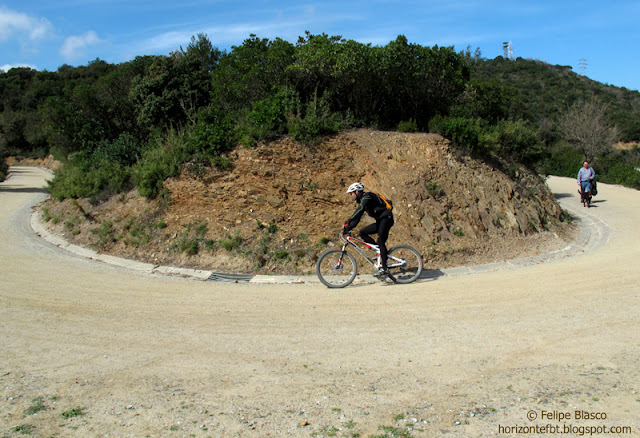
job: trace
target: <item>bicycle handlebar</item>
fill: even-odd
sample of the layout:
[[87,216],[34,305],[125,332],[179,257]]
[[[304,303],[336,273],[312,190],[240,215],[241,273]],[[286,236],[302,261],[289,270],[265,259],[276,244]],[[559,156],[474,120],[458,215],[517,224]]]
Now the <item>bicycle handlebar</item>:
[[344,230],[343,230],[338,233],[339,238],[342,242],[346,242],[347,241],[347,237],[351,237],[351,232],[349,231],[345,233]]

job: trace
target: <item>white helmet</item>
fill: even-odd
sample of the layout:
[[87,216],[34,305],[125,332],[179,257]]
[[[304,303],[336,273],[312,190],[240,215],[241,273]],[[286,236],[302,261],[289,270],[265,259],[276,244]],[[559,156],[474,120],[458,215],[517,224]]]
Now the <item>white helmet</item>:
[[346,193],[350,193],[358,191],[364,191],[364,186],[361,182],[357,182],[350,185]]

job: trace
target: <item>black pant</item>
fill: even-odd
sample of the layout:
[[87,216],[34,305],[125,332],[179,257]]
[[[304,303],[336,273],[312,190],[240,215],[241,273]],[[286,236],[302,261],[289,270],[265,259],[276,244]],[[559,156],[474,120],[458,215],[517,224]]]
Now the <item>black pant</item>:
[[[376,244],[380,247],[381,262],[383,270],[387,268],[387,251],[386,242],[388,238],[390,230],[394,223],[393,216],[387,216],[379,219],[375,222],[362,228],[359,233],[362,240],[370,244]],[[370,235],[372,234],[377,234],[377,243]]]

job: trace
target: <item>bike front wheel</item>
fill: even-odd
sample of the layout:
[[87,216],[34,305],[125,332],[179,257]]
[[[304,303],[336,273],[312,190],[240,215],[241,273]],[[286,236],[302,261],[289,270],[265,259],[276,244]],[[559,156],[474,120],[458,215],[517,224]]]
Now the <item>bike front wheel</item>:
[[320,281],[326,286],[330,288],[342,288],[347,286],[353,282],[357,274],[357,266],[355,258],[349,253],[340,249],[331,249],[324,252],[319,258],[316,264],[316,273]]
[[421,275],[423,268],[423,261],[419,251],[408,245],[401,245],[391,248],[388,252],[387,265],[391,274],[397,283],[405,284],[413,282]]

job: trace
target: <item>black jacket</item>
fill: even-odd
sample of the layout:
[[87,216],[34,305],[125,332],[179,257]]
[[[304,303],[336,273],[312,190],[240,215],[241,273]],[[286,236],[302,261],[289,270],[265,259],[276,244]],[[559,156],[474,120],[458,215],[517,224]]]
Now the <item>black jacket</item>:
[[366,212],[377,221],[384,217],[388,217],[392,216],[392,210],[388,208],[387,203],[378,194],[371,192],[367,192],[362,194],[359,198],[355,198],[358,205],[355,211],[350,218],[346,221],[348,231],[356,227],[365,212]]

